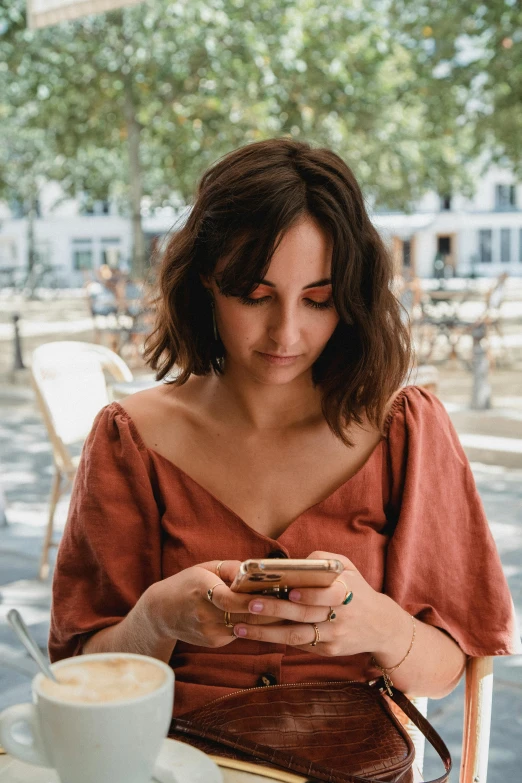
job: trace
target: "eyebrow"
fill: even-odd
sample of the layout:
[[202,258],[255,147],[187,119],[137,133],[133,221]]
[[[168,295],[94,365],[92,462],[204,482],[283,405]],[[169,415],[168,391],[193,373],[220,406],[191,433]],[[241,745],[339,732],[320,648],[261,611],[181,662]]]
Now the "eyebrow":
[[[331,278],[324,278],[317,281],[311,283],[304,286],[302,290],[319,287],[323,287],[331,284]],[[277,286],[272,282],[265,279],[261,279],[263,280],[258,281],[258,285],[265,285],[274,288]]]

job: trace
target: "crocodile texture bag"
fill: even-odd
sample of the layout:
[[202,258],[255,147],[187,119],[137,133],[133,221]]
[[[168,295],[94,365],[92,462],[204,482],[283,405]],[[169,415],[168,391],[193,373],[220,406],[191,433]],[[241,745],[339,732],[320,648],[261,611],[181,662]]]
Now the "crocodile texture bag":
[[[244,761],[256,761],[300,774],[309,780],[330,783],[411,783],[413,776],[414,749],[411,739],[392,711],[384,694],[384,680],[370,684],[351,682],[319,683],[267,686],[240,691],[218,699],[199,709],[182,715],[172,721],[169,736],[187,741],[208,753]],[[446,783],[452,766],[450,754],[441,738],[411,702],[399,691],[393,688],[391,698],[422,732],[438,752],[445,766],[445,773],[432,783]]]

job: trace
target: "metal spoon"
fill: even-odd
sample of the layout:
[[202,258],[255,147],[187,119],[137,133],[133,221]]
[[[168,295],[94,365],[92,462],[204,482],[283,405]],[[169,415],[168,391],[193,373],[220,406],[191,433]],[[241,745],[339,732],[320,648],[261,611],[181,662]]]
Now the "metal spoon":
[[[56,682],[57,680],[31,634],[20,614],[16,609],[11,609],[7,615],[7,619],[17,636],[46,677]],[[170,770],[156,764],[153,773],[153,780],[157,783],[177,783],[178,779],[173,774]]]
[[11,609],[7,615],[7,620],[24,646],[45,676],[54,681],[57,682],[56,678],[49,666],[46,660],[29,631],[19,612],[15,609]]

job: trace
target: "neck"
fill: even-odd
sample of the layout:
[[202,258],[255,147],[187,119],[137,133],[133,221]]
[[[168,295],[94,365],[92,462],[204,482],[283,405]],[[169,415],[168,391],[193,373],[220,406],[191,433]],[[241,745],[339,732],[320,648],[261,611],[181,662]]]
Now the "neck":
[[241,368],[227,366],[223,375],[214,377],[210,390],[211,397],[209,403],[216,416],[236,421],[237,425],[251,431],[266,432],[280,432],[301,427],[323,419],[321,407],[321,391],[312,384],[311,372],[302,375],[287,384],[273,385],[262,383],[242,372]]

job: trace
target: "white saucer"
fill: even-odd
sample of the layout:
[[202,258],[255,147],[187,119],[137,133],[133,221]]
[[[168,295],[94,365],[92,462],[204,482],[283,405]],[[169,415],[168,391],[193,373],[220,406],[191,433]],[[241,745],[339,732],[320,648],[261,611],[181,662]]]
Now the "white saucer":
[[[165,739],[156,763],[165,772],[151,779],[151,783],[223,783],[222,775],[218,766],[203,752],[185,743],[170,739]],[[56,771],[46,768],[34,766],[8,757],[10,762],[6,766],[2,766],[0,773],[0,783],[60,783]]]
[[164,742],[156,763],[158,767],[166,770],[166,774],[153,778],[154,783],[204,783],[223,783],[222,773],[219,768],[211,758],[201,751],[185,743],[168,738]]

